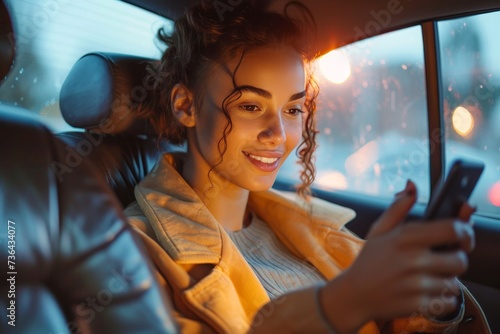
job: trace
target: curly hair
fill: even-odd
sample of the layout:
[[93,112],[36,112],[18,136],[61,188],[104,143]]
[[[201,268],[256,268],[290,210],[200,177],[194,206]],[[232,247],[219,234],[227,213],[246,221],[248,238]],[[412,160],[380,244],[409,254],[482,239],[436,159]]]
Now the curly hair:
[[[244,54],[253,48],[283,46],[292,47],[302,58],[308,73],[306,88],[307,95],[305,106],[307,111],[302,134],[302,142],[297,148],[296,154],[302,166],[300,177],[302,184],[298,185],[297,192],[305,198],[310,194],[309,188],[315,177],[315,169],[313,157],[316,146],[316,127],[315,122],[316,100],[319,90],[308,65],[314,57],[306,40],[304,20],[294,20],[288,14],[291,7],[299,8],[299,12],[310,13],[299,3],[291,2],[286,6],[284,15],[266,10],[265,2],[257,0],[242,0],[234,7],[212,0],[201,0],[198,4],[187,10],[185,15],[176,20],[173,31],[169,32],[163,28],[159,30],[158,37],[167,47],[161,59],[149,78],[152,82],[152,95],[140,108],[140,113],[144,116],[150,118],[159,136],[175,144],[182,144],[186,139],[186,128],[179,123],[172,112],[171,90],[176,84],[181,83],[194,92],[200,92],[211,67],[217,64],[223,64],[239,55],[241,64]],[[239,98],[240,92],[235,80],[236,68],[232,74],[234,91],[223,100],[221,108],[227,120],[227,124],[219,141],[220,165],[227,147],[227,137],[232,128],[231,118],[226,108],[229,102]]]

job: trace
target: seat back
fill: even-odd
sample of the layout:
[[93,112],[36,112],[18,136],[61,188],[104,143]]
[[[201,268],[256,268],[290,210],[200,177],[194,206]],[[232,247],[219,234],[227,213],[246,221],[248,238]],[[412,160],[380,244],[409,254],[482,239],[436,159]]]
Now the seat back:
[[14,60],[15,53],[13,28],[9,13],[6,6],[2,0],[0,0],[0,66],[0,84],[6,75],[7,75]]
[[64,118],[70,125],[83,129],[84,132],[65,132],[57,135],[67,144],[65,149],[67,158],[64,164],[59,167],[58,174],[62,177],[73,169],[72,165],[84,159],[91,161],[99,168],[124,207],[134,200],[133,188],[152,168],[162,153],[173,150],[182,150],[182,148],[170,145],[163,141],[159,143],[156,133],[148,120],[138,116],[137,109],[146,98],[152,87],[148,82],[148,71],[153,60],[139,57],[110,53],[89,53],[78,60],[67,77],[61,89],[60,100],[61,111]]
[[[120,206],[99,172],[84,160],[61,180],[54,171],[54,165],[64,161],[66,153],[63,145],[38,121],[27,116],[21,116],[18,109],[2,107],[0,111],[0,137],[2,162],[0,166],[0,217],[5,220],[2,224],[2,235],[7,236],[0,251],[2,258],[10,260],[6,279],[2,279],[1,304],[6,306],[8,314],[2,318],[2,333],[9,333],[14,329],[20,333],[62,333],[78,331],[94,333],[135,333],[139,332],[174,333],[175,328],[168,312],[169,305],[153,275],[147,255],[122,215]],[[24,138],[18,141],[12,138]]]

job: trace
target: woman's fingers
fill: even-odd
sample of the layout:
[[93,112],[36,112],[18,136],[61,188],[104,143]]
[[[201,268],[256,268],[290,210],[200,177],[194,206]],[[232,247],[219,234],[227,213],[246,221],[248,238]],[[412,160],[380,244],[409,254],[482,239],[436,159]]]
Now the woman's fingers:
[[397,239],[397,242],[403,247],[421,247],[428,248],[437,247],[445,245],[450,245],[468,252],[472,251],[474,247],[474,231],[471,225],[459,221],[441,220],[434,220],[436,221],[422,222],[415,222],[405,225],[402,237]]
[[[368,255],[368,259],[360,259],[363,263],[356,263],[345,272],[349,282],[357,288],[351,290],[361,295],[360,299],[363,303],[363,309],[371,318],[386,319],[393,318],[395,314],[402,316],[410,316],[413,312],[429,314],[436,316],[444,316],[456,310],[457,304],[456,297],[460,291],[453,278],[463,272],[467,266],[465,252],[436,253],[429,250],[420,249],[403,251],[399,254],[395,254],[389,263],[385,263],[386,253],[379,257],[373,253],[376,251],[372,248],[366,253],[360,256]],[[366,266],[364,260],[375,261],[379,264],[377,268]],[[384,305],[383,309],[379,305]]]
[[419,274],[408,280],[399,283],[401,286],[395,291],[399,290],[400,294],[406,294],[408,298],[416,297],[424,295],[433,298],[440,298],[445,302],[452,302],[452,299],[460,294],[460,288],[457,280],[453,278],[445,279],[423,274]]
[[377,220],[368,234],[367,239],[386,233],[391,230],[402,221],[403,221],[412,207],[415,203],[417,196],[417,190],[415,184],[409,180],[405,189],[396,195],[396,199],[391,205]]
[[414,263],[413,268],[416,272],[426,272],[440,278],[447,277],[454,277],[462,275],[468,269],[468,258],[465,252],[461,250],[458,250],[446,252],[435,252],[430,250],[421,255]]
[[[401,224],[416,201],[417,196],[415,184],[409,181],[405,189],[397,195],[395,201],[377,220],[368,234],[368,241],[355,262],[345,273],[349,281],[358,291],[363,298],[375,301],[365,304],[366,313],[372,317],[381,319],[394,317],[397,313],[408,316],[413,311],[440,317],[455,312],[458,304],[457,297],[461,292],[454,278],[464,273],[468,266],[467,253],[474,248],[474,231],[471,224],[466,224],[474,210],[470,205],[464,203],[456,220],[450,219],[442,219],[430,221],[418,221],[406,224]],[[436,251],[435,248],[443,245],[451,247],[443,251]],[[367,282],[366,277],[371,277]],[[384,308],[379,307],[383,304]]]
[[[416,288],[410,298],[414,299],[419,312],[424,315],[436,318],[442,318],[452,313],[456,312],[458,305],[460,292],[460,288],[457,279],[442,279],[424,276],[419,280],[417,280]],[[417,285],[420,284],[421,288]]]
[[471,206],[467,203],[463,203],[459,211],[458,218],[459,219],[462,221],[467,222],[470,220],[471,216],[476,210],[476,208]]

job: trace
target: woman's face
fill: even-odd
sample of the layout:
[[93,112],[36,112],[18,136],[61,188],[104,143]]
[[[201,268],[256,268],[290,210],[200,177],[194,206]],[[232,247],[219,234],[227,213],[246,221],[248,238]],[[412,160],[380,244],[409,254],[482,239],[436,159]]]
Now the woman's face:
[[227,149],[220,164],[220,155],[219,146],[223,148],[221,139],[228,120],[221,109],[224,100],[234,89],[232,74],[241,58],[237,57],[228,64],[215,66],[205,80],[204,91],[201,102],[197,104],[201,108],[195,112],[195,126],[190,129],[188,136],[190,153],[199,173],[207,173],[210,168],[216,166],[211,175],[212,181],[226,185],[231,185],[252,191],[261,191],[269,189],[273,184],[279,169],[289,155],[301,141],[305,95],[305,74],[304,65],[297,52],[290,48],[262,48],[253,50],[245,54],[236,72],[235,79],[236,85],[241,88],[241,97],[231,99],[226,108],[232,121],[232,129],[227,138]]

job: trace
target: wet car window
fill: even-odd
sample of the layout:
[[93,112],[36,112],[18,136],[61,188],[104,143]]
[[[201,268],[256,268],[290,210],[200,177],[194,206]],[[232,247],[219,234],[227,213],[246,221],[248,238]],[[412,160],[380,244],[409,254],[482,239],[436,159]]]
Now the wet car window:
[[[419,201],[426,202],[429,195],[429,158],[423,45],[421,27],[417,26],[370,38],[335,50],[316,61],[316,74],[320,89],[318,101],[318,111],[319,145],[317,153],[317,179],[314,187],[335,191],[339,190],[391,198],[394,193],[404,188],[407,179],[411,179],[417,184],[419,191]],[[299,168],[292,163],[286,166],[279,177],[292,179]]]
[[[429,197],[429,147],[423,45],[420,26],[406,29],[374,37],[333,51],[319,59],[316,64],[316,74],[321,90],[318,102],[318,142],[316,187],[333,191],[340,190],[386,198],[391,198],[395,192],[403,188],[407,178],[415,181],[419,190],[419,202],[426,203]],[[496,34],[500,27],[500,13],[496,12],[438,22],[442,108],[445,131],[438,136],[445,139],[445,170],[457,157],[485,161],[486,168],[471,198],[471,203],[477,205],[479,214],[500,218],[500,63],[496,60],[500,50]],[[298,170],[298,165],[289,162],[279,175],[281,179],[293,180]]]
[[438,23],[438,35],[440,43],[441,83],[441,91],[443,98],[443,116],[445,124],[445,153],[447,166],[456,158],[463,157],[479,160],[485,162],[485,169],[470,201],[478,205],[478,213],[495,217],[500,217],[500,63],[497,58],[500,53],[500,45],[498,39],[498,31],[500,31],[500,12],[490,13],[444,21]]
[[86,53],[98,51],[122,53],[157,58],[161,57],[161,52],[155,43],[156,32],[160,26],[172,26],[171,22],[161,17],[121,1],[110,1],[92,0],[80,1],[58,0],[30,1],[23,0],[6,0],[14,20],[17,58],[13,69],[2,84],[0,92],[0,102],[22,107],[39,113],[50,128],[57,132],[72,129],[62,119],[58,103],[60,89],[68,73],[77,60]]

